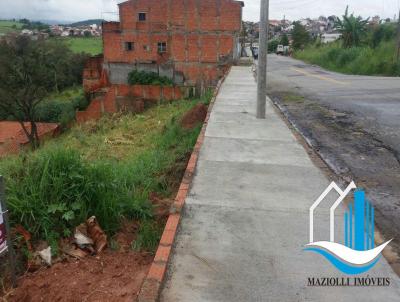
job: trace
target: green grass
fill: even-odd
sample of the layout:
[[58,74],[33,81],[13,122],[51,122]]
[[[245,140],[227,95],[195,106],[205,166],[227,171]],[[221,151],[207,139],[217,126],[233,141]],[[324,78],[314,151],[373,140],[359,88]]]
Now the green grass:
[[[22,26],[22,24],[18,22],[8,21],[0,20],[0,34],[5,34],[21,30]],[[15,29],[14,27],[15,25]]]
[[144,220],[141,224],[139,229],[138,236],[134,242],[132,242],[132,249],[138,251],[142,251],[142,250],[151,252],[155,253],[159,242],[161,238],[162,228],[158,224],[153,221],[149,220]]
[[320,46],[312,45],[308,47],[303,51],[299,51],[295,52],[294,57],[309,63],[318,65],[330,70],[347,74],[364,75],[400,76],[400,62],[396,62],[395,56],[397,48],[396,48],[394,40],[381,42],[375,49],[368,46],[348,48],[342,48],[339,42],[332,43]]
[[[60,137],[46,143],[37,151],[9,157],[0,160],[0,174],[5,175],[6,183],[7,202],[10,212],[12,225],[21,224],[32,233],[34,240],[47,240],[56,251],[58,238],[70,235],[74,227],[86,220],[94,214],[105,231],[111,235],[117,231],[123,219],[137,219],[145,221],[152,221],[152,206],[148,199],[150,193],[154,192],[163,197],[170,197],[176,188],[172,187],[177,182],[170,177],[182,177],[175,174],[178,166],[185,162],[195,143],[200,130],[200,125],[192,130],[186,130],[181,127],[179,122],[182,116],[200,100],[194,101],[179,101],[154,107],[140,115],[116,115],[103,118],[99,121],[75,127]],[[145,222],[137,243],[139,249],[152,249],[159,232],[154,229],[145,227]]]
[[48,96],[46,100],[52,100],[56,99],[58,101],[70,101],[71,99],[72,98],[81,96],[83,94],[83,90],[81,86],[77,86],[75,87],[71,87],[60,92],[59,93],[55,92],[49,96]]
[[153,107],[144,113],[135,115],[134,114],[116,115],[97,121],[90,122],[81,125],[77,125],[61,138],[48,142],[48,145],[56,145],[69,146],[75,149],[79,149],[83,157],[92,160],[104,160],[119,161],[128,157],[134,156],[142,152],[150,147],[155,148],[157,144],[157,139],[153,138],[158,134],[165,129],[166,125],[171,119],[175,119],[190,109],[193,105],[195,101],[180,101]]
[[303,96],[298,95],[290,93],[286,93],[282,96],[284,100],[284,101],[288,103],[301,103],[305,100]]
[[69,37],[65,38],[59,38],[62,40],[66,41],[66,42],[69,47],[73,52],[78,53],[84,52],[93,55],[101,54],[103,51],[102,38],[100,37]]

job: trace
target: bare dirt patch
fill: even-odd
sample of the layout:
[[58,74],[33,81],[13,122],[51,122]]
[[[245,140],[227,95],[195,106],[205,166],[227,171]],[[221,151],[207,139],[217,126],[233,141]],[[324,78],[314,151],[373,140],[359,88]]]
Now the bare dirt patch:
[[197,125],[200,123],[204,122],[205,119],[207,115],[207,108],[208,107],[203,104],[198,104],[194,107],[184,115],[181,121],[181,124],[183,128],[188,129],[192,129]]
[[[96,256],[87,256],[79,260],[65,255],[55,264],[49,268],[43,267],[34,273],[27,273],[19,278],[17,288],[4,294],[2,301],[19,302],[53,301],[68,302],[75,301],[100,302],[116,302],[135,301],[154,258],[154,254],[146,252],[141,252],[133,250],[133,243],[137,238],[141,222],[135,221],[124,221],[119,232],[108,241],[109,248]],[[164,227],[172,201],[168,199],[163,199],[153,192],[149,197],[154,207],[154,214],[157,224]]]
[[113,251],[108,250],[99,255],[87,257],[83,260],[68,260],[54,265],[48,269],[44,268],[34,273],[25,275],[19,282],[17,289],[11,292],[3,298],[6,301],[24,302],[39,301],[134,301],[141,286],[142,282],[150,267],[153,257],[148,254],[142,254],[131,251],[127,252]]

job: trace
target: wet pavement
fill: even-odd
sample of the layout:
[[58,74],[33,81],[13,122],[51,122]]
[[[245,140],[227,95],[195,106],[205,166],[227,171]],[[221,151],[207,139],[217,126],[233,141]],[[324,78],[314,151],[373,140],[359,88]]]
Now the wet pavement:
[[395,238],[394,242],[398,253],[400,249],[400,143],[400,78],[376,77],[345,75],[327,71],[290,58],[272,55],[269,59],[268,81],[270,95],[285,114],[315,149],[338,175],[347,180],[353,179],[359,186],[366,188],[368,195],[376,209],[377,217],[376,223],[386,238]]

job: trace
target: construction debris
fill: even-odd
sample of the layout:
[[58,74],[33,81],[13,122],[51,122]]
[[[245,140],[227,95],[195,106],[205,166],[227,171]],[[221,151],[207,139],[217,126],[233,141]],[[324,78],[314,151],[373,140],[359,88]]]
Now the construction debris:
[[52,259],[51,248],[50,246],[45,249],[38,252],[38,254],[45,263],[46,265],[51,266],[52,264]]
[[107,244],[107,237],[106,235],[99,225],[95,216],[93,216],[88,219],[86,223],[87,227],[87,232],[89,236],[94,242],[95,249],[96,253],[100,253],[101,252],[106,248]]

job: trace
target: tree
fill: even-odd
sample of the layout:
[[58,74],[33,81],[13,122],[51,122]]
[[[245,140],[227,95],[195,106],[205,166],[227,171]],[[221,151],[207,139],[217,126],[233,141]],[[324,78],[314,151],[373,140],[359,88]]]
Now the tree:
[[25,19],[20,19],[19,22],[23,24],[29,24],[30,22],[28,19],[24,18]]
[[294,22],[294,27],[292,31],[293,47],[295,50],[302,49],[310,42],[310,36],[305,27],[299,22]]
[[268,52],[271,53],[275,53],[277,50],[278,44],[279,46],[280,41],[276,39],[275,39],[268,41]]
[[250,47],[253,48],[253,44],[254,44],[256,38],[255,25],[253,22],[247,22],[247,26],[248,26],[247,32],[250,44]]
[[347,5],[345,13],[342,18],[337,20],[335,24],[335,28],[342,34],[343,46],[345,48],[349,48],[361,45],[362,38],[365,34],[367,30],[367,25],[370,19],[363,20],[361,16],[355,17],[353,12],[350,16],[348,12],[349,7]]
[[245,46],[247,39],[248,34],[248,30],[245,22],[242,21],[242,27],[240,35],[241,53],[242,56],[245,51]]
[[60,44],[51,43],[44,41],[31,41],[29,37],[19,36],[12,39],[4,40],[0,43],[0,109],[3,115],[10,116],[15,120],[19,122],[33,149],[37,148],[40,143],[36,124],[37,120],[37,107],[49,93],[58,89],[67,87],[78,81],[78,71],[82,72],[82,69],[76,70],[74,59],[75,60],[79,59],[83,65],[83,57],[74,57],[68,48]]
[[379,46],[379,44],[383,41],[389,41],[395,38],[396,36],[396,29],[395,24],[388,23],[380,24],[374,26],[370,35],[370,41],[371,47],[375,48]]
[[289,40],[287,34],[286,34],[282,35],[282,36],[280,40],[280,44],[284,46],[289,46]]

